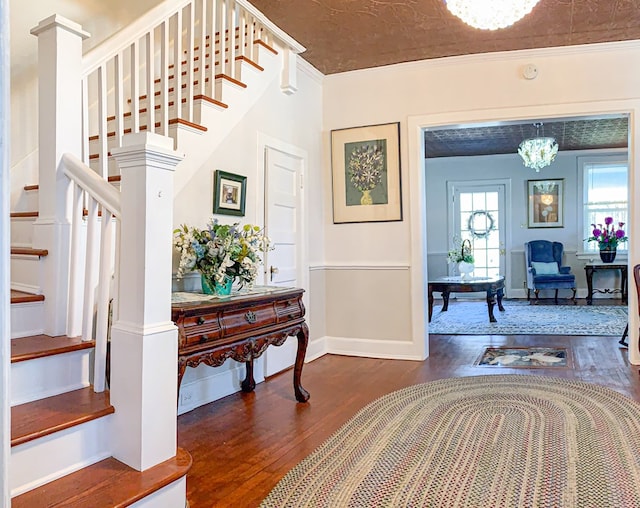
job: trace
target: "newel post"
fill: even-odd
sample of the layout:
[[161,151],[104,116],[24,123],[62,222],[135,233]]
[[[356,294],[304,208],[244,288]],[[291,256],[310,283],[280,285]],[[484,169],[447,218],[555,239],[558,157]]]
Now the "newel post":
[[173,183],[175,166],[183,159],[173,151],[173,140],[153,133],[141,132],[124,136],[122,146],[111,151],[121,171],[121,213],[120,268],[117,317],[111,331],[111,376],[110,397],[116,411],[113,417],[113,445],[114,457],[138,470],[145,470],[174,456],[176,451],[177,415],[177,329],[171,320],[171,305],[173,210]]
[[33,226],[33,247],[47,249],[49,253],[43,260],[43,276],[41,280],[41,290],[45,297],[45,334],[60,335],[66,333],[66,323],[69,279],[70,239],[69,201],[71,188],[68,179],[63,175],[60,161],[63,153],[71,153],[79,157],[82,153],[82,84],[81,79],[82,57],[82,40],[90,36],[80,25],[58,15],[52,15],[39,23],[30,33],[38,37],[38,93],[39,123],[38,127],[39,163],[39,215]]

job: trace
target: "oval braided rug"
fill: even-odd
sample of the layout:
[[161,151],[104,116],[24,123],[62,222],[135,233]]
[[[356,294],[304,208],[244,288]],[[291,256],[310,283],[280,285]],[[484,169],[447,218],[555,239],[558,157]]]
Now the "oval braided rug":
[[485,508],[512,507],[640,507],[640,404],[608,388],[588,383],[539,376],[496,375],[446,379],[413,386],[388,394],[362,409],[327,441],[286,475],[262,503],[261,507],[481,507]]

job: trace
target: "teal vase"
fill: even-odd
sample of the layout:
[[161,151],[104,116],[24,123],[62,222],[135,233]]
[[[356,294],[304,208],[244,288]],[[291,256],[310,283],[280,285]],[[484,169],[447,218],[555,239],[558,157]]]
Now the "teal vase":
[[227,296],[231,294],[232,285],[234,278],[226,276],[224,284],[219,284],[213,279],[209,279],[203,274],[201,274],[201,281],[202,289],[203,293],[208,294],[220,296]]

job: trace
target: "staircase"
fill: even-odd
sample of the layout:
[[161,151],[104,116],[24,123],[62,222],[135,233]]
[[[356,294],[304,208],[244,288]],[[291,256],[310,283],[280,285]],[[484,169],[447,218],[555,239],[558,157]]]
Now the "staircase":
[[169,319],[171,252],[166,252],[172,229],[172,200],[273,80],[280,78],[283,93],[295,92],[295,55],[304,50],[245,0],[182,0],[164,3],[86,55],[81,56],[81,39],[87,36],[78,25],[56,15],[44,20],[31,32],[39,37],[40,79],[40,182],[25,182],[22,207],[11,214],[11,456],[9,478],[13,506],[136,506],[181,507],[185,505],[185,477],[192,461],[187,451],[175,448],[177,331]]

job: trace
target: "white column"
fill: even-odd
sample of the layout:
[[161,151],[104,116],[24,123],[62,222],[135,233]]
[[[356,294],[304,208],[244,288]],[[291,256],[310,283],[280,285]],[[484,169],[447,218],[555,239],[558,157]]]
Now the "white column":
[[[3,113],[0,117],[0,243],[0,324],[0,385],[0,426],[4,429],[10,429],[10,332],[11,328],[10,319],[10,222],[9,218],[10,188],[10,159],[9,155],[10,139],[10,104],[9,93],[10,85],[9,0],[0,0],[0,109]],[[0,444],[0,506],[10,506],[9,470],[10,460],[10,432],[5,430],[2,434]]]
[[[628,259],[628,322],[629,328],[628,332],[629,356],[630,363],[634,365],[640,365],[640,339],[639,334],[640,318],[638,314],[639,304],[633,271],[633,267],[640,262],[640,225],[636,219],[640,213],[640,146],[637,145],[630,147],[629,154],[630,158],[629,163],[629,217],[634,219],[630,222],[632,230],[627,232],[630,239],[628,243],[629,254]],[[629,118],[629,130],[637,141],[640,130],[640,101],[634,108]]]
[[62,154],[69,152],[81,158],[82,152],[82,87],[81,82],[82,40],[90,36],[80,25],[58,15],[53,15],[39,23],[30,33],[38,37],[39,152],[39,217],[35,222],[33,234],[33,247],[49,250],[49,255],[42,260],[44,277],[40,284],[45,298],[45,334],[60,335],[66,333],[70,245],[70,232],[69,211],[70,189],[69,180],[63,175],[59,165]]
[[182,158],[173,151],[173,140],[153,133],[141,132],[124,136],[122,147],[111,151],[121,171],[121,242],[119,304],[118,319],[111,330],[111,402],[116,410],[113,419],[113,456],[137,470],[145,470],[175,455],[177,426],[177,329],[171,320],[171,302],[173,215],[173,188],[174,168]]

